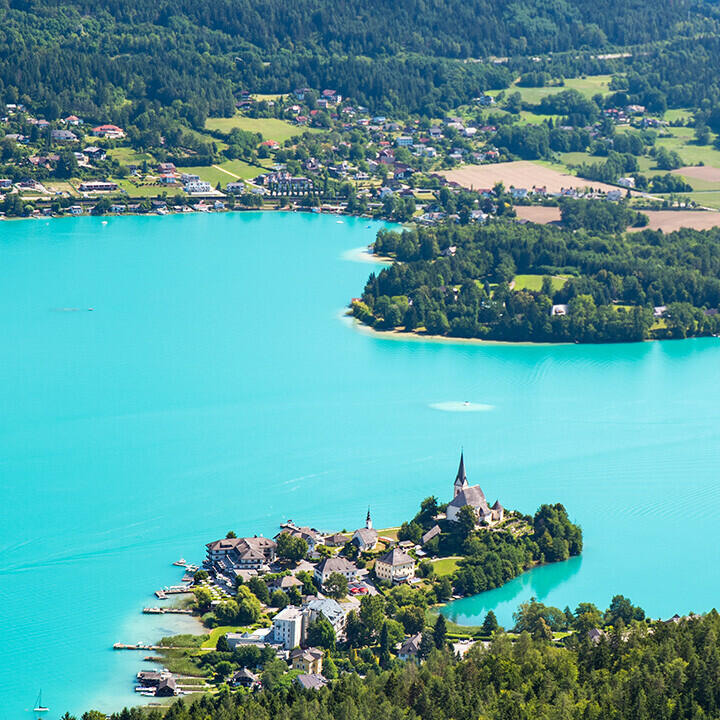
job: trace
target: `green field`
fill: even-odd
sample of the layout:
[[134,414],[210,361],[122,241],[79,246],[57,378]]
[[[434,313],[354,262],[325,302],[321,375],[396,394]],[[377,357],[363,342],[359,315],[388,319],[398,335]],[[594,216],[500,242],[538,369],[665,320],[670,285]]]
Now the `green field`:
[[671,151],[676,151],[682,159],[685,165],[697,165],[701,163],[710,167],[720,168],[720,151],[709,145],[704,146],[695,144],[693,128],[685,127],[671,127],[663,129],[663,134],[669,134],[671,137],[659,137],[656,141],[656,147],[664,147]]
[[458,558],[441,558],[433,561],[433,565],[436,575],[441,576],[452,574],[458,567]]
[[[689,198],[699,205],[705,207],[716,209],[720,209],[720,191],[716,192],[699,192],[681,193],[677,196],[684,198]],[[670,199],[670,195],[658,195],[658,197]]]
[[[523,102],[534,104],[539,103],[542,98],[570,89],[576,90],[589,98],[598,93],[604,95],[610,92],[608,86],[612,75],[599,75],[570,79],[566,79],[564,86],[551,86],[535,88],[519,87],[515,83],[509,88],[504,91],[506,96],[517,91],[521,94]],[[489,95],[495,96],[501,91],[488,91]]]
[[107,155],[124,165],[140,165],[143,161],[147,161],[149,163],[154,163],[154,159],[149,153],[139,153],[130,147],[119,147],[110,149],[107,151]]
[[[272,162],[269,160],[261,160],[262,168],[257,165],[251,165],[241,160],[230,160],[218,164],[217,166],[227,171],[238,178],[246,180],[253,179],[266,170],[272,167]],[[227,176],[228,181],[232,179],[230,175]]]
[[126,191],[129,197],[138,199],[156,196],[165,190],[169,194],[173,194],[181,191],[180,188],[165,188],[155,185],[148,185],[137,187],[131,183],[129,179],[113,179],[122,189]]
[[305,132],[320,132],[316,129],[302,128],[280,119],[272,118],[252,118],[237,114],[230,118],[207,118],[206,129],[227,133],[236,128],[246,131],[260,133],[264,140],[272,140],[281,143],[288,139],[301,135]]
[[[514,277],[514,290],[524,290],[539,291],[542,287],[543,275],[531,274],[521,274]],[[564,285],[569,276],[563,275],[551,276],[552,287],[554,291],[560,290]]]

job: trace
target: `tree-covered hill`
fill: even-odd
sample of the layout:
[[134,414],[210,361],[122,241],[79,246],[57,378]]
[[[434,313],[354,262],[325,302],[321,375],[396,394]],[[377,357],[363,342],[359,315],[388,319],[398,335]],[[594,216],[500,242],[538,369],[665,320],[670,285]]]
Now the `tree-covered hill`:
[[98,3],[87,0],[0,0],[0,99],[11,103],[22,96],[51,114],[55,108],[100,116],[126,99],[186,104],[183,113],[196,122],[207,114],[230,114],[239,89],[267,92],[290,91],[295,85],[331,86],[367,105],[411,110],[447,108],[484,89],[506,86],[510,79],[507,68],[463,60],[498,55],[519,55],[584,49],[595,50],[668,39],[674,36],[716,30],[716,6],[695,0],[649,3],[642,0],[556,0],[552,3],[488,0],[400,0],[391,3],[374,0],[297,0],[291,4],[283,0],[180,0],[174,1],[114,0]]

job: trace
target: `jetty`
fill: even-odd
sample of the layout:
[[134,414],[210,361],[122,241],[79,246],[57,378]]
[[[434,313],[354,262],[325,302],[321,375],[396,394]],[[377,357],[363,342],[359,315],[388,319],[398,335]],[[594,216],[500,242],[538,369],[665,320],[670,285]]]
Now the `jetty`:
[[177,614],[192,615],[192,609],[178,608],[145,607],[142,612],[145,614]]
[[191,588],[187,585],[173,585],[175,586],[166,587],[160,590],[155,591],[154,595],[155,594],[158,599],[166,599],[167,595],[178,594],[186,594],[192,592]]

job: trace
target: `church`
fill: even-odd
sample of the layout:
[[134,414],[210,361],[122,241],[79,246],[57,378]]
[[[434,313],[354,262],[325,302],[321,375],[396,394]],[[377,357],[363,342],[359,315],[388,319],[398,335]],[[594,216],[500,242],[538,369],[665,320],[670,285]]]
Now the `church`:
[[504,510],[498,499],[491,508],[487,503],[484,493],[479,485],[469,486],[464,465],[464,454],[461,453],[460,463],[454,483],[454,497],[447,507],[446,516],[449,521],[456,522],[458,514],[464,506],[470,506],[475,512],[479,523],[491,525],[503,520]]

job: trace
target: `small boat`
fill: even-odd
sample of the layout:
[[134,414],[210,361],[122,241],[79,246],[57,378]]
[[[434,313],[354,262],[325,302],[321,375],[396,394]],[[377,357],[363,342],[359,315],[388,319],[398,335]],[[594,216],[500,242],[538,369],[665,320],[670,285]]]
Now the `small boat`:
[[339,224],[344,224],[344,222],[345,221],[339,220],[335,222]]
[[100,223],[103,225],[107,225],[108,223],[108,221],[106,220],[104,220]]
[[42,704],[42,690],[40,690],[33,712],[41,713],[48,712],[50,709]]
[[184,567],[186,564],[186,563],[185,559],[181,557],[179,560],[174,562],[173,565],[176,566]]

